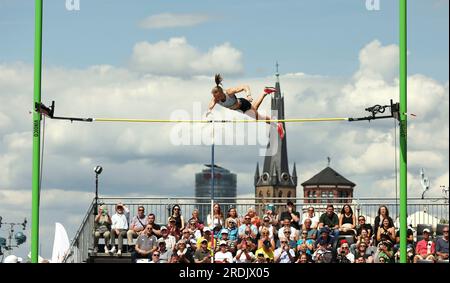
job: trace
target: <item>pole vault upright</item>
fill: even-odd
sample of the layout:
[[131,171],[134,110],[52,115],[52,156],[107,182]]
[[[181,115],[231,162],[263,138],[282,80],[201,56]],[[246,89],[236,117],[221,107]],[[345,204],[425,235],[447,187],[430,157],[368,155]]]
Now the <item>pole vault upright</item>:
[[40,156],[41,114],[36,110],[36,105],[40,105],[41,101],[41,73],[42,51],[42,18],[43,0],[35,0],[35,34],[34,67],[34,80],[33,115],[33,146],[32,169],[32,215],[31,238],[31,263],[38,263],[39,241],[39,210],[40,188],[40,182],[39,178],[40,174]]
[[400,263],[407,263],[407,247],[406,249],[407,241],[407,114],[406,116],[407,110],[407,5],[406,0],[399,0],[399,41],[400,73],[400,111],[399,115],[400,119],[400,167]]

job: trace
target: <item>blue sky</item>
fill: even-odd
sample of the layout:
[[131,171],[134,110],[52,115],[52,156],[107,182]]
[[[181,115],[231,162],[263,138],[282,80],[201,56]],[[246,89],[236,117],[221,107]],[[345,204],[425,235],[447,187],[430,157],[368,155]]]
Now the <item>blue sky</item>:
[[[80,0],[80,11],[67,11],[64,0],[56,1],[44,1],[44,61],[46,65],[80,68],[98,64],[108,64],[122,66],[127,64],[134,44],[140,41],[154,42],[180,36],[186,37],[190,44],[203,51],[213,46],[227,42],[244,53],[244,76],[254,77],[273,73],[274,61],[279,60],[283,72],[301,72],[334,76],[349,76],[357,67],[356,54],[369,40],[378,39],[384,44],[398,43],[398,18],[397,1],[381,0],[381,11],[367,11],[363,0],[344,0],[302,1],[294,0],[276,1],[262,0],[230,1],[112,1],[102,0],[90,1]],[[448,4],[443,1],[418,0],[409,2],[409,72],[429,75],[442,82],[448,80]],[[1,0],[0,5],[0,30],[3,38],[0,47],[0,61],[17,61],[32,62],[32,57],[34,6],[32,1],[21,1]],[[194,13],[210,15],[211,20],[196,26],[159,29],[143,29],[137,24],[148,16],[167,12],[174,13]]]

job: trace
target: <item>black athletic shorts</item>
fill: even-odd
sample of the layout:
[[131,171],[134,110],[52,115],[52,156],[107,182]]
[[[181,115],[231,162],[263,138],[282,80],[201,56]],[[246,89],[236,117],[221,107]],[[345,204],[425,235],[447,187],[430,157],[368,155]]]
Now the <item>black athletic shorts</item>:
[[251,104],[247,99],[242,98],[238,98],[240,102],[241,106],[237,109],[240,110],[244,113],[249,110],[250,110],[252,105]]

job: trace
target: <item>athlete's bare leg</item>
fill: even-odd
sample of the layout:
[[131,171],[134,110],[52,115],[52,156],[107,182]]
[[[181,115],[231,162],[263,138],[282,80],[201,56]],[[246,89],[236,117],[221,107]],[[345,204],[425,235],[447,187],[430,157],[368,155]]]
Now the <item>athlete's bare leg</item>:
[[269,94],[268,93],[264,93],[259,96],[257,100],[252,103],[252,106],[257,110],[258,110],[265,97]]
[[[258,112],[256,108],[252,105],[251,109],[247,110],[244,114],[246,114],[248,116],[257,120],[271,120],[271,118],[270,117],[265,115]],[[270,124],[270,122],[265,122],[268,124]]]

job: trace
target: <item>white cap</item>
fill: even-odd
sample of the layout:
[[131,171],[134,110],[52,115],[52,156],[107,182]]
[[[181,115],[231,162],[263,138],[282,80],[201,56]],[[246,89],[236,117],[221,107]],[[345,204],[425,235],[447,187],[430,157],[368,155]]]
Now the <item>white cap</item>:
[[429,229],[428,228],[424,228],[426,229],[423,229],[423,233],[428,232],[426,233],[431,233]]
[[7,256],[4,260],[4,263],[20,263],[24,260],[22,258],[18,257],[15,255],[11,255]]
[[207,231],[211,232],[211,229],[208,227],[204,227],[203,230],[203,232],[207,232]]
[[223,245],[227,245],[227,242],[223,240],[222,239],[219,243],[219,246]]

